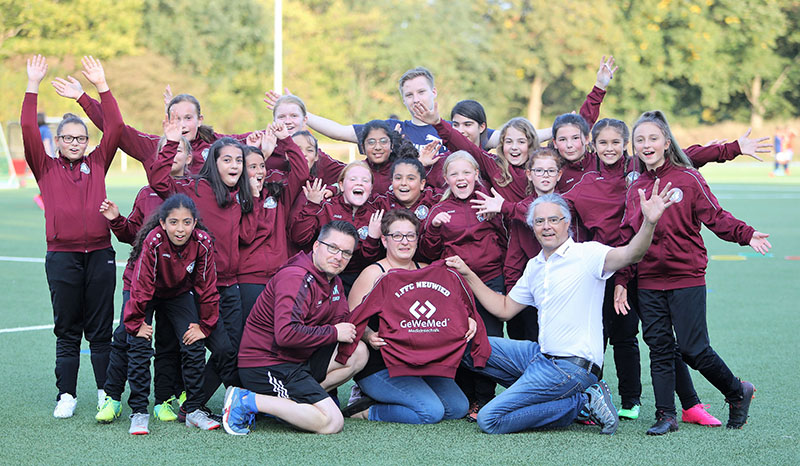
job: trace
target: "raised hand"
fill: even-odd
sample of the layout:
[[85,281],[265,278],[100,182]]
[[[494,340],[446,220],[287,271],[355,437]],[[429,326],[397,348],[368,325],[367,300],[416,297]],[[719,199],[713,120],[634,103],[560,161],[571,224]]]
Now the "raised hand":
[[613,56],[609,56],[607,61],[605,55],[601,60],[600,66],[597,73],[597,79],[595,86],[601,89],[605,90],[608,85],[613,78],[614,73],[619,69],[615,65],[615,61]]
[[288,128],[282,123],[273,121],[267,128],[279,139],[285,139],[291,136]]
[[658,192],[660,179],[656,179],[650,199],[645,199],[645,194],[643,189],[638,190],[642,212],[645,219],[649,223],[655,225],[658,221],[666,209],[675,202],[670,198],[674,192],[670,190],[671,186],[671,182],[666,185],[662,191]]
[[434,164],[436,160],[436,156],[438,153],[441,146],[441,141],[437,139],[432,141],[427,144],[419,151],[419,155],[418,159],[424,165],[422,166],[428,167]]
[[323,183],[321,178],[315,178],[312,184],[308,180],[302,189],[308,201],[320,205],[324,198],[324,190],[326,186]]
[[180,141],[182,135],[179,117],[178,116],[175,110],[171,111],[168,120],[166,117],[162,122],[162,127],[165,135],[168,141],[176,142]]
[[381,234],[381,222],[384,214],[384,210],[380,209],[371,215],[368,227],[368,233],[369,237],[376,239],[380,238]]
[[[271,111],[273,111],[277,101],[282,95],[277,93],[273,90],[268,90],[270,91],[265,92],[265,98],[263,99],[266,104],[267,108]],[[284,88],[284,95],[291,95],[289,88]]]
[[262,131],[253,131],[247,136],[246,141],[247,146],[260,148],[264,132]]
[[277,141],[278,137],[273,130],[269,126],[263,133],[261,141],[261,148],[262,152],[266,158],[272,155],[277,145]]
[[427,124],[433,125],[438,123],[441,119],[438,110],[438,103],[434,101],[434,106],[432,109],[428,109],[423,102],[417,102],[413,104],[411,111],[414,117],[423,122]]
[[474,199],[470,201],[472,208],[477,210],[477,214],[482,215],[500,213],[503,204],[505,200],[494,188],[490,188],[493,196],[489,196],[482,192],[476,190],[476,194],[483,199]]
[[757,252],[763,255],[767,253],[772,246],[768,240],[769,234],[764,233],[755,231],[749,243],[750,246]]
[[433,218],[431,222],[434,227],[438,227],[451,221],[451,215],[446,212],[440,212]]
[[100,206],[99,211],[103,216],[109,220],[114,220],[120,216],[119,208],[114,202],[108,199],[104,199]]
[[39,85],[46,75],[48,67],[44,56],[40,55],[35,55],[27,60],[27,68],[26,66],[28,81],[27,92],[38,93]]
[[60,96],[76,100],[84,93],[82,86],[78,80],[71,76],[67,76],[67,78],[65,79],[57,77],[51,82],[55,90]]
[[84,56],[81,61],[84,68],[82,72],[85,78],[95,86],[99,92],[105,92],[109,90],[106,80],[105,72],[100,61],[90,56]]
[[760,153],[770,153],[773,147],[772,143],[764,142],[769,140],[769,137],[755,138],[748,138],[751,132],[751,128],[748,129],[737,141],[740,147],[740,152],[757,160],[763,162],[763,159],[755,154]]
[[171,85],[167,84],[163,93],[164,102],[165,106],[165,109],[167,109],[173,97],[173,94],[171,90]]

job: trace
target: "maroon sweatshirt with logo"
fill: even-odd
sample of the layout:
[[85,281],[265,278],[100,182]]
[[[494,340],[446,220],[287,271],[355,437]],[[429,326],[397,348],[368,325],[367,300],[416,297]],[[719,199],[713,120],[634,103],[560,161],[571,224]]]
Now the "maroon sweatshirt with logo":
[[142,250],[136,262],[131,287],[130,298],[127,302],[124,311],[124,324],[128,333],[135,335],[144,321],[148,303],[154,298],[173,298],[192,290],[198,305],[199,326],[204,335],[208,336],[216,326],[219,315],[218,307],[219,295],[216,286],[216,271],[211,241],[208,233],[197,229],[193,231],[186,244],[180,247],[176,246],[168,239],[167,234],[161,226],[157,226],[147,236],[142,245]]
[[[507,243],[507,232],[500,215],[487,220],[476,213],[469,201],[478,197],[474,191],[469,198],[462,200],[452,195],[447,199],[434,206],[429,213],[419,245],[422,254],[432,260],[459,255],[480,278],[485,282],[501,275],[503,262]],[[434,227],[432,221],[440,211],[450,213],[451,221]]]
[[474,299],[470,290],[458,272],[445,266],[444,261],[438,261],[425,268],[413,270],[394,269],[387,272],[376,282],[374,287],[350,316],[350,320],[357,328],[357,339],[352,343],[339,345],[336,361],[342,364],[346,363],[364,332],[370,318],[376,314],[380,317],[379,334],[387,343],[380,351],[391,377],[406,376],[436,376],[453,378],[466,348],[467,342],[464,337],[469,327],[468,317],[477,322],[477,332],[472,340],[471,353],[476,368],[483,368],[491,353],[491,349],[482,320],[476,312]]
[[100,93],[105,121],[100,125],[106,128],[99,145],[89,154],[74,162],[61,155],[52,159],[45,151],[37,121],[38,94],[26,93],[23,101],[20,120],[22,130],[25,158],[39,186],[45,208],[46,239],[48,251],[73,252],[90,252],[112,247],[107,219],[99,211],[100,204],[106,197],[105,177],[115,154],[124,124],[116,101],[110,91]]
[[[626,198],[625,212],[622,222],[621,243],[627,243],[640,228],[643,220],[639,198],[638,189],[644,189],[646,198],[651,197],[654,181],[660,179],[660,189],[672,182],[673,199],[678,200],[666,210],[656,226],[652,243],[642,261],[637,264],[639,289],[668,290],[705,285],[705,272],[708,259],[701,233],[701,226],[704,225],[722,239],[745,246],[749,244],[755,230],[720,207],[716,198],[711,192],[706,182],[697,170],[675,166],[668,162],[653,171],[646,171],[629,187]],[[628,267],[618,272],[615,280],[616,284],[627,284],[632,274],[632,268]]]
[[226,207],[220,207],[209,182],[205,179],[189,178],[185,180],[177,180],[169,176],[178,143],[170,141],[165,146],[162,152],[147,172],[148,180],[152,189],[164,199],[176,193],[183,193],[195,201],[202,221],[210,231],[214,244],[214,250],[217,267],[217,286],[230,286],[237,283],[239,261],[239,241],[252,242],[256,232],[261,204],[254,202],[254,210],[247,214],[242,214],[238,198],[238,188],[229,192],[229,202]]
[[336,343],[338,334],[334,324],[347,321],[349,310],[341,281],[338,276],[329,282],[325,274],[316,269],[309,254],[301,252],[290,259],[273,277],[257,300],[246,322],[239,349],[238,360],[239,367],[260,367],[286,363],[301,363],[307,361],[318,347]]
[[258,226],[253,241],[248,243],[240,243],[238,279],[238,283],[266,284],[272,276],[288,259],[288,239],[287,224],[289,209],[309,176],[308,164],[300,149],[291,138],[279,139],[271,158],[276,157],[286,158],[290,166],[289,172],[285,174],[286,184],[278,199],[267,195],[265,191],[253,201],[261,206],[253,213],[258,215]]

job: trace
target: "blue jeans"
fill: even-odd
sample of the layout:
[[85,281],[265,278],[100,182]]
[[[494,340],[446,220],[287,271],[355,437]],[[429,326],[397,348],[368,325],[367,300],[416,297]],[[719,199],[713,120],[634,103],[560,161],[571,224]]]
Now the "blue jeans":
[[375,421],[394,422],[412,424],[432,424],[443,420],[463,418],[467,413],[469,406],[468,400],[453,379],[434,376],[417,377],[413,376],[389,377],[388,368],[361,379],[358,383],[363,392],[379,402],[369,408],[369,419]]
[[484,369],[475,369],[469,351],[465,352],[462,363],[471,370],[489,376],[507,389],[492,400],[479,411],[477,421],[479,426],[484,432],[493,434],[517,432],[530,429],[564,427],[570,425],[589,399],[583,392],[591,385],[597,382],[597,378],[585,369],[564,360],[551,360],[542,355],[538,342],[489,337],[492,353]]

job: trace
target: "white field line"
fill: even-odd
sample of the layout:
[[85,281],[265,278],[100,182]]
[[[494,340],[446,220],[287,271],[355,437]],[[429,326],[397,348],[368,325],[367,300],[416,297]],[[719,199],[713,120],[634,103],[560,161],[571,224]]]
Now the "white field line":
[[[30,331],[45,330],[51,330],[55,327],[52,323],[47,325],[30,326],[24,327],[20,327],[0,329],[0,334],[7,333],[14,333]],[[117,325],[119,323],[119,319],[113,321],[113,325]]]
[[[0,256],[0,261],[11,262],[36,263],[45,263],[45,258],[24,257]],[[118,261],[115,263],[117,267],[125,267],[126,262],[120,262]]]

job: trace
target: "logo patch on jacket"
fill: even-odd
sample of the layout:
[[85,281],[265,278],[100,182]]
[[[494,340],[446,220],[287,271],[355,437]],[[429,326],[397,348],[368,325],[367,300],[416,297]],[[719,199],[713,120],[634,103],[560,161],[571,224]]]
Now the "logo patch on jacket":
[[669,200],[674,202],[675,203],[680,203],[683,198],[683,191],[679,188],[674,188],[670,190],[669,195]]
[[201,153],[201,155],[204,161],[207,159],[209,151],[209,148],[205,148]]
[[265,199],[263,206],[264,208],[273,209],[277,207],[277,202],[273,196],[270,196]]
[[363,226],[358,229],[358,233],[359,237],[361,240],[365,240],[367,238],[368,234],[368,228],[367,226]]
[[428,207],[424,205],[420,205],[415,209],[414,213],[416,217],[420,220],[425,220],[427,217],[429,213],[429,209]]
[[195,261],[192,261],[186,268],[186,269],[188,273],[192,273],[194,269],[195,265]]
[[640,175],[639,173],[635,171],[630,171],[626,176],[626,186],[630,188],[631,184],[638,179]]
[[84,162],[82,162],[80,166],[80,171],[83,173],[88,175],[91,171],[89,165]]

